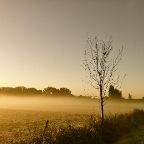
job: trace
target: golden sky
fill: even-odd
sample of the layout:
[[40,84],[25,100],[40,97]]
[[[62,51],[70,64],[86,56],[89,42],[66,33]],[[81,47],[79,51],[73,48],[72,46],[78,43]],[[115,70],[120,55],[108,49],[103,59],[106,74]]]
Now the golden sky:
[[128,98],[129,92],[133,98],[142,98],[144,95],[144,51],[144,0],[0,0],[0,87],[5,86],[14,87],[19,86],[34,87],[38,89],[42,89],[48,86],[52,86],[57,88],[66,87],[70,89],[72,93],[77,95],[84,94],[82,79],[84,75],[81,67],[83,58],[83,53],[85,48],[87,32],[90,37],[97,36],[104,40],[112,36],[114,41],[114,47],[117,48],[124,46],[123,58],[119,66],[120,72],[127,75],[124,82],[125,85],[122,89],[124,97]]

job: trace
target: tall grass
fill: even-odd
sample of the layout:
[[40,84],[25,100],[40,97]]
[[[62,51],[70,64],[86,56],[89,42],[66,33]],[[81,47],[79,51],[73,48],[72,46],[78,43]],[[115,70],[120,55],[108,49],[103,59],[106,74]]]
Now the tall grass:
[[[141,125],[144,125],[144,111],[142,110],[135,109],[135,110],[128,114],[110,115],[106,117],[102,127],[101,125],[100,118],[96,118],[96,116],[95,115],[91,115],[87,123],[83,125],[75,126],[70,124],[66,124],[68,125],[64,127],[60,127],[57,129],[49,129],[49,127],[45,133],[45,134],[40,133],[38,137],[35,137],[31,139],[30,144],[111,144],[118,140],[119,138],[135,129]],[[24,140],[23,142],[19,143],[24,144]]]

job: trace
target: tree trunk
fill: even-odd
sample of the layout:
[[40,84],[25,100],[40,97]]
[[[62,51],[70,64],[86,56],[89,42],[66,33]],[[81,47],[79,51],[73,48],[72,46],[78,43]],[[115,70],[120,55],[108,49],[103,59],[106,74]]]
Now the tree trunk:
[[104,107],[103,102],[104,104],[103,97],[102,85],[100,85],[100,96],[101,110],[101,124],[103,124],[104,118]]

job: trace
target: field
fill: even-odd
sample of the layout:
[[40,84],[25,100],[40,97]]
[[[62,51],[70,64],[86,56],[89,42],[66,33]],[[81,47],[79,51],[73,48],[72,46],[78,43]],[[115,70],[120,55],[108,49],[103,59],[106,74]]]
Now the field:
[[28,143],[28,141],[29,141],[35,137],[38,137],[41,132],[43,131],[45,126],[46,120],[49,120],[49,126],[48,130],[52,132],[53,132],[54,129],[58,131],[59,127],[64,127],[68,124],[71,124],[77,126],[80,124],[82,125],[83,124],[87,121],[89,116],[85,114],[75,114],[56,112],[45,112],[41,111],[21,110],[11,110],[1,109],[0,112],[0,142],[1,144],[6,143],[6,144],[11,143],[12,140],[14,144],[15,143],[20,141],[24,141]]
[[[75,99],[73,100],[66,100],[65,103],[59,100],[57,100],[57,105],[56,103],[50,104],[46,102],[42,103],[44,101],[40,100],[39,99],[39,103],[37,103],[37,99],[33,99],[33,103],[31,102],[29,98],[29,104],[28,102],[26,106],[26,101],[21,101],[17,102],[17,105],[14,103],[5,104],[5,105],[1,103],[0,116],[0,143],[3,144],[11,144],[9,143],[16,144],[31,144],[35,143],[40,144],[43,133],[47,119],[49,121],[48,126],[46,130],[46,132],[50,139],[55,139],[56,134],[57,134],[64,128],[70,127],[70,126],[74,128],[80,128],[84,127],[89,123],[90,123],[91,116],[95,114],[98,118],[99,116],[99,104],[97,101],[93,100],[88,101],[86,100],[79,100],[78,103]],[[107,101],[106,105],[105,106],[105,111],[107,116],[112,115],[123,113],[127,113],[131,112],[135,108],[144,110],[144,101],[140,100],[126,101],[127,100],[119,102],[117,101]],[[49,100],[50,103],[53,100]],[[4,104],[4,98],[3,101],[1,100]],[[69,104],[68,102],[72,102],[71,101],[73,102]],[[59,101],[59,106],[58,104]]]

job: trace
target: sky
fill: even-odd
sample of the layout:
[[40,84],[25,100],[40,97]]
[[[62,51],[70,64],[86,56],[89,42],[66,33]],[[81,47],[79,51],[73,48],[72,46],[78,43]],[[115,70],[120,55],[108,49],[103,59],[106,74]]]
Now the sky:
[[85,95],[82,81],[84,74],[81,66],[83,62],[83,55],[85,48],[87,35],[92,38],[95,36],[103,40],[107,40],[111,35],[113,39],[113,46],[116,50],[124,46],[123,56],[122,60],[118,66],[122,75],[126,73],[126,77],[124,80],[124,85],[121,89],[125,98],[127,98],[129,93],[131,94],[133,98],[142,98],[144,95],[144,49],[144,0],[0,0],[0,87],[14,87],[18,86],[33,87],[41,89],[51,86],[58,88],[63,87],[67,87],[76,95]]

